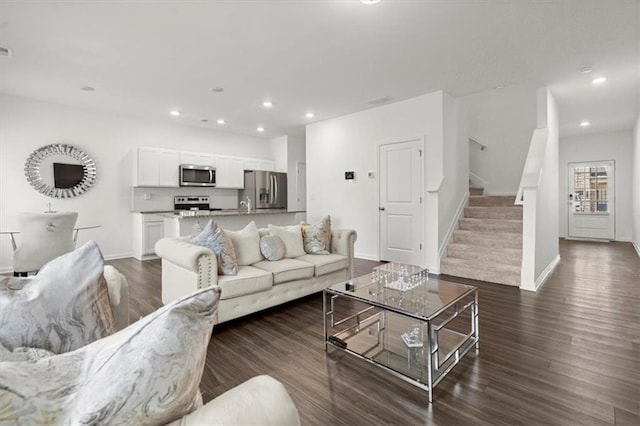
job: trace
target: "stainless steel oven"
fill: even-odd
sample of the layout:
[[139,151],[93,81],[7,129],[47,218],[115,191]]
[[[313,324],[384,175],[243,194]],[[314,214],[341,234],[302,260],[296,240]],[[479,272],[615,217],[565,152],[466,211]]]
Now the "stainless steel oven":
[[186,164],[181,164],[179,167],[180,186],[216,187],[216,171],[215,167],[210,166]]

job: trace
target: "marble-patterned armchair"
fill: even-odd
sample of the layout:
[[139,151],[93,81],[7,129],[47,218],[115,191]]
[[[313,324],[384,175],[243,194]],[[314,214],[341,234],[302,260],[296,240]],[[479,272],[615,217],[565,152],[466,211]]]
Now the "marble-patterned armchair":
[[102,257],[95,243],[89,243],[80,249],[56,259],[42,269],[38,275],[30,278],[0,278],[0,423],[21,424],[57,423],[146,424],[196,425],[209,424],[247,424],[300,425],[298,412],[283,384],[268,376],[257,376],[233,388],[204,405],[198,389],[219,298],[219,289],[212,287],[179,300],[129,324],[129,294],[127,279],[113,266],[102,266]]

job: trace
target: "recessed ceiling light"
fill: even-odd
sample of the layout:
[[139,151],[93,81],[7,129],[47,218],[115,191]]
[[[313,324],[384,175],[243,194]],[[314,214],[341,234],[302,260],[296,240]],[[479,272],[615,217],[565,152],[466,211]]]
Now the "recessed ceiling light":
[[361,2],[361,3],[369,5],[376,4],[380,2],[382,0],[360,0]]
[[256,130],[259,132],[264,132],[265,129],[261,126],[258,126]]
[[171,112],[170,110],[170,115],[175,116],[179,116],[180,114],[180,112],[176,110],[172,110]]
[[495,89],[500,90],[504,89],[506,86],[501,84],[501,85],[496,86]]
[[306,118],[312,118],[316,115],[312,112],[308,112],[305,114]]
[[95,88],[94,88],[90,86],[82,86],[80,89],[84,91],[90,91],[88,92],[95,91]]
[[587,66],[580,69],[580,72],[583,73],[587,74],[592,72],[593,70],[593,68],[589,66]]
[[271,108],[273,105],[274,104],[270,101],[265,101],[261,104],[266,108]]
[[224,92],[224,88],[220,87],[217,87],[209,89],[213,92],[219,93]]
[[607,81],[607,78],[605,77],[599,77],[592,80],[593,85],[594,84],[601,84]]
[[582,121],[580,124],[580,126],[585,127],[589,126],[590,124],[590,122],[585,120],[586,121]]
[[221,118],[217,120],[217,124],[222,125],[224,125],[226,123],[224,119]]

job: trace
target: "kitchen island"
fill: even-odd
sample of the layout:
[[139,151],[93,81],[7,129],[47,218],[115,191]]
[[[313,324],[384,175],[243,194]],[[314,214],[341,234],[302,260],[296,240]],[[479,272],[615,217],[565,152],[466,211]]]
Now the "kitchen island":
[[194,227],[199,223],[203,228],[211,218],[212,220],[224,229],[235,230],[239,230],[245,227],[249,222],[254,221],[258,228],[266,227],[270,224],[277,225],[290,225],[297,224],[306,219],[306,212],[300,211],[288,211],[284,209],[259,209],[248,212],[244,209],[243,210],[233,209],[234,210],[204,211],[189,211],[162,213],[157,215],[164,217],[164,237],[177,237],[190,235],[194,233]]

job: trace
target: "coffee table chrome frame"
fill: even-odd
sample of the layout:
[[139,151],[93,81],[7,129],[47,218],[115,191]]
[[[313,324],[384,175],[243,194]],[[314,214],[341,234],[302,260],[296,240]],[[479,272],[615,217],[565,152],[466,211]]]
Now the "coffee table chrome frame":
[[[342,350],[379,367],[400,379],[427,391],[429,404],[433,402],[433,390],[473,347],[479,351],[479,316],[478,293],[477,288],[473,287],[443,307],[428,318],[412,315],[389,306],[360,298],[328,288],[323,290],[323,325],[324,349],[327,353],[329,345]],[[379,314],[383,315],[388,311],[408,318],[417,319],[426,324],[426,332],[422,335],[423,342],[428,342],[427,371],[427,383],[423,383],[359,353],[329,340],[327,325],[328,320],[333,327],[351,319],[356,319],[356,324],[341,332],[353,329],[358,332],[362,321],[360,317],[376,307],[382,310]],[[471,332],[449,352],[448,356],[441,363],[439,357],[438,332],[467,309],[471,309]],[[335,301],[339,297],[346,297],[369,305],[368,307],[338,321],[334,319]],[[455,308],[454,313],[437,326],[431,322],[451,307]],[[473,301],[459,307],[459,302],[469,296],[473,293]],[[448,364],[434,380],[434,371],[448,363]],[[328,305],[329,299],[330,310]]]

